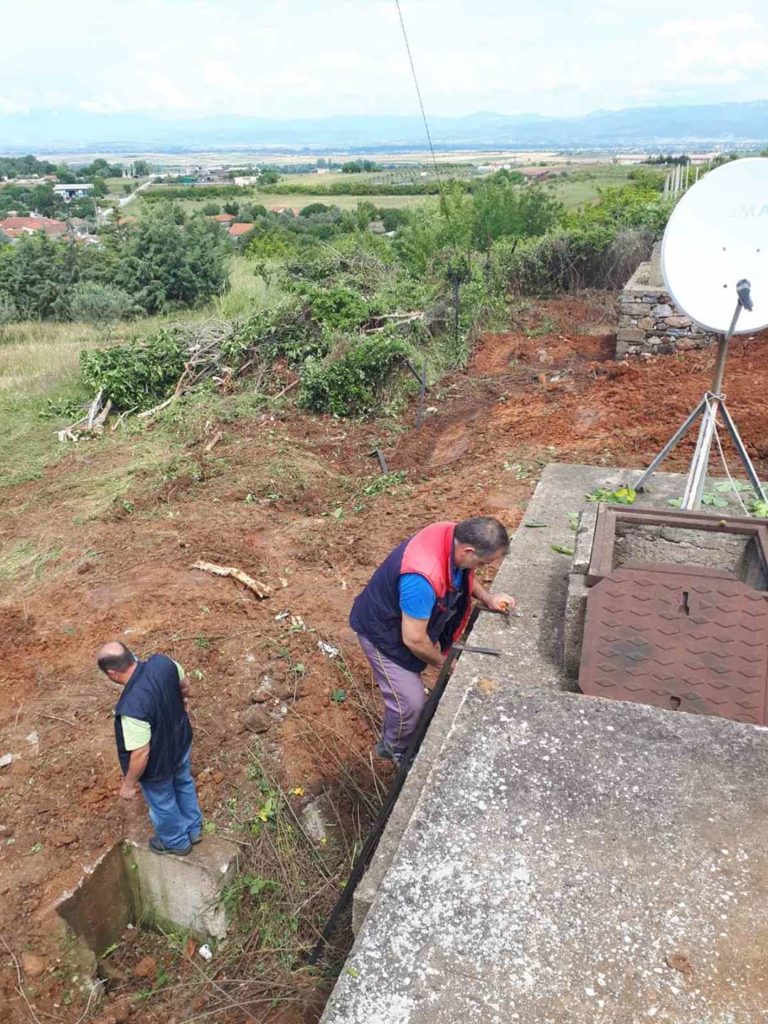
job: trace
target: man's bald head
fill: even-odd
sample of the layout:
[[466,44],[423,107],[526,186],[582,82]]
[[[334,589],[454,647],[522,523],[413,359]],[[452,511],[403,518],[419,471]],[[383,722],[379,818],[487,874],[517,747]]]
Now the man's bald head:
[[134,654],[121,642],[114,641],[104,644],[99,650],[97,656],[97,662],[100,669],[102,671],[113,679],[132,669],[136,662]]

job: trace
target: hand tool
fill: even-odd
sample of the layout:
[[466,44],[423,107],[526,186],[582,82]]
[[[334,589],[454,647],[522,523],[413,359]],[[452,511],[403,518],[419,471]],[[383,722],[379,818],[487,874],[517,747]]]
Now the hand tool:
[[471,653],[489,655],[498,657],[502,655],[502,650],[479,646],[455,643],[451,645],[451,651],[457,651],[461,653]]

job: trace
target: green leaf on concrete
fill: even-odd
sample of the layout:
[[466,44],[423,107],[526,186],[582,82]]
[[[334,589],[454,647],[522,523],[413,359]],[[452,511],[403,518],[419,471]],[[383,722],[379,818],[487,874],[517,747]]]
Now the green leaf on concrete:
[[722,493],[731,491],[740,492],[747,491],[751,489],[749,484],[743,481],[737,480],[733,480],[731,481],[724,481],[720,482],[715,485],[715,490]]
[[528,521],[523,524],[527,528],[536,529],[549,527],[550,524],[542,522]]
[[721,508],[728,508],[728,500],[712,492],[705,492],[702,496],[702,505]]
[[636,491],[632,488],[628,486],[623,486],[613,491],[600,487],[596,487],[593,491],[586,495],[586,499],[591,502],[603,502],[628,505],[633,504],[636,499]]
[[550,545],[552,550],[558,553],[569,556],[573,556],[574,552],[574,549],[563,545],[554,544]]

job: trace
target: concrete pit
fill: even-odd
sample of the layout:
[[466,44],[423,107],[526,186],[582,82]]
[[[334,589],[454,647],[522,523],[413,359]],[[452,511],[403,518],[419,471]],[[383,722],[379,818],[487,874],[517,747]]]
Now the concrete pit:
[[220,896],[234,877],[237,867],[236,847],[219,837],[207,837],[186,857],[158,856],[142,844],[125,842],[114,845],[86,870],[78,886],[59,901],[56,911],[64,926],[94,961],[116,942],[128,924],[149,928],[159,925],[176,929],[185,929],[202,939],[222,939],[226,936],[227,920]]

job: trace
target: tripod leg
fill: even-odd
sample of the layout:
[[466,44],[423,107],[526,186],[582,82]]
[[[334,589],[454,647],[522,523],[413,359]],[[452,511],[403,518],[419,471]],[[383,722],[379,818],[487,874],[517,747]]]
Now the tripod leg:
[[766,501],[765,493],[744,445],[737,428],[724,403],[720,401],[720,408],[723,419],[752,486],[758,498],[764,502]]
[[704,399],[704,408],[702,421],[681,505],[684,510],[695,510],[700,506],[706,479],[712,440],[714,435],[719,399],[707,395]]
[[706,406],[706,397],[704,397],[677,431],[642,474],[634,486],[635,491],[642,491],[647,481],[685,435],[697,418],[704,410]]

